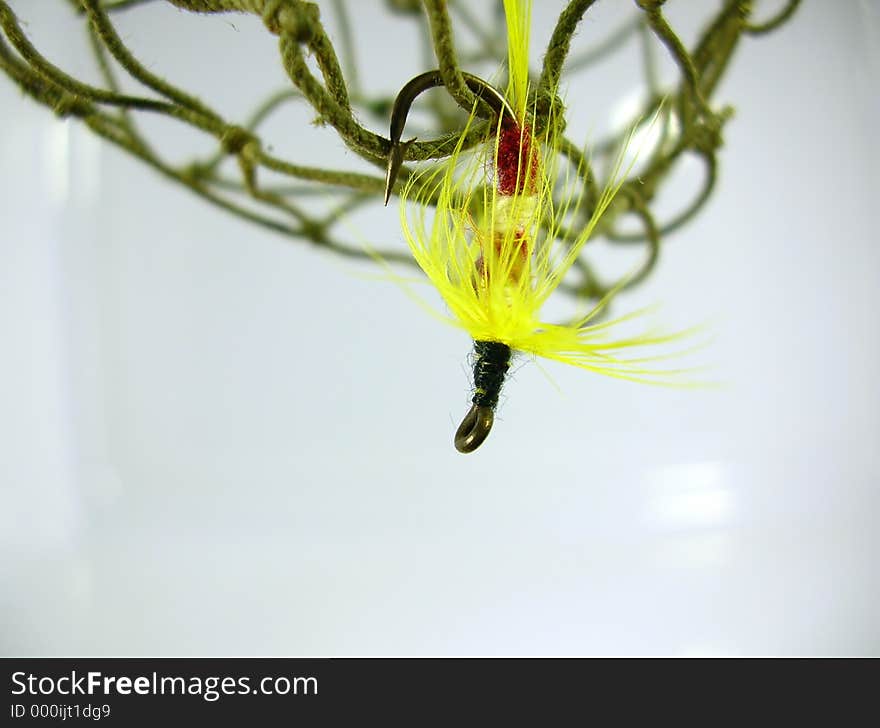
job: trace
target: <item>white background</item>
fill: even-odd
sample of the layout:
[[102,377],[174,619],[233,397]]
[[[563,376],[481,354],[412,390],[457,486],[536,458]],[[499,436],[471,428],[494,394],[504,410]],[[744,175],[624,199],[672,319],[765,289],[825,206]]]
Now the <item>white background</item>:
[[[658,300],[671,326],[711,321],[714,339],[705,354],[721,391],[666,390],[610,380],[567,367],[521,360],[505,390],[495,430],[483,448],[468,457],[454,451],[450,437],[468,405],[467,336],[434,320],[376,272],[235,220],[25,99],[0,77],[0,653],[9,654],[536,654],[877,653],[880,648],[880,492],[880,387],[878,199],[878,5],[856,2],[805,2],[791,23],[769,37],[745,38],[716,100],[738,109],[726,130],[718,191],[696,222],[667,240],[659,267],[648,285],[617,303],[619,312]],[[274,39],[254,17],[195,17],[157,3],[116,17],[121,35],[150,68],[210,100],[226,118],[241,121],[265,93],[285,85]],[[362,80],[368,92],[391,94],[424,66],[413,23],[372,2],[356,3]],[[599,137],[620,104],[638,92],[638,56],[632,47],[572,81],[566,91],[572,137]],[[266,129],[277,153],[297,161],[368,171],[304,106],[292,106]],[[67,2],[12,1],[31,38],[55,63],[96,80]],[[376,206],[357,216],[340,236],[357,243],[400,244],[396,210]],[[589,48],[631,13],[631,4],[602,0],[590,11],[575,41],[575,51]],[[175,159],[213,147],[165,121],[151,120],[146,128]],[[669,0],[668,16],[691,42],[707,9],[702,3]],[[533,41],[536,66],[560,5],[538,0]],[[664,211],[685,200],[699,178],[698,164],[678,171]],[[757,2],[757,15],[768,18],[781,3]],[[335,34],[332,6],[321,13]],[[385,124],[363,117],[379,133]]]

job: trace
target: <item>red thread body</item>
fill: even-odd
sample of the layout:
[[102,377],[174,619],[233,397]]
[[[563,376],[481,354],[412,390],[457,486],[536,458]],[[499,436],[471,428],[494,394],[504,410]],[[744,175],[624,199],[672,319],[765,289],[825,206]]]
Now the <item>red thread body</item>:
[[537,192],[539,161],[538,149],[533,146],[530,126],[513,123],[501,126],[497,146],[496,165],[498,193],[509,196],[518,193],[533,195]]
[[[500,128],[495,159],[497,191],[500,196],[507,198],[517,195],[533,197],[537,194],[540,159],[538,149],[532,143],[531,129],[526,125],[507,123]],[[511,210],[520,209],[519,215],[527,214],[523,199],[511,205],[500,197],[496,201],[494,228],[487,239],[481,242],[484,252],[486,245],[493,245],[495,260],[508,260],[506,274],[511,281],[518,281],[525,272],[531,251],[530,244],[525,228],[528,220],[510,219]],[[484,280],[489,281],[489,272],[485,264],[484,253],[477,261],[477,269]],[[504,247],[509,247],[509,259],[505,254]]]

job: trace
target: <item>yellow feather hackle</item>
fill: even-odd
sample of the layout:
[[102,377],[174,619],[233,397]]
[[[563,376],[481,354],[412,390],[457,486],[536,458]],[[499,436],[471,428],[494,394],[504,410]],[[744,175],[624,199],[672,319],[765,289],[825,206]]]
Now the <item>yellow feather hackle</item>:
[[[622,152],[586,226],[567,245],[558,244],[563,220],[577,219],[582,197],[570,195],[554,200],[560,176],[555,125],[536,135],[529,117],[529,40],[532,0],[504,0],[508,33],[509,82],[507,94],[523,133],[530,136],[521,142],[524,149],[541,150],[517,173],[531,181],[503,194],[489,172],[498,162],[500,134],[496,133],[488,155],[463,150],[461,140],[449,159],[412,176],[402,191],[401,224],[412,255],[447,304],[451,322],[466,331],[476,341],[499,342],[517,350],[614,377],[663,384],[682,384],[676,380],[681,370],[656,370],[649,363],[669,357],[636,354],[646,347],[664,344],[682,335],[649,331],[617,338],[613,336],[619,325],[644,313],[640,311],[613,320],[593,323],[621,286],[617,286],[586,315],[571,324],[550,323],[541,318],[541,309],[578,257],[627,176]],[[476,120],[472,113],[468,127]]]

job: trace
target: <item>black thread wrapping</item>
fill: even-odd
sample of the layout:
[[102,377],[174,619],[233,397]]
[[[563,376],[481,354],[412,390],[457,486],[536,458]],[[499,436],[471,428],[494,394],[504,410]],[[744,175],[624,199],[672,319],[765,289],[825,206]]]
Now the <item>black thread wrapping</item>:
[[472,401],[474,405],[489,407],[494,410],[497,405],[503,383],[510,364],[511,350],[506,344],[490,341],[474,341],[474,348],[475,358],[473,371],[474,375],[474,393]]

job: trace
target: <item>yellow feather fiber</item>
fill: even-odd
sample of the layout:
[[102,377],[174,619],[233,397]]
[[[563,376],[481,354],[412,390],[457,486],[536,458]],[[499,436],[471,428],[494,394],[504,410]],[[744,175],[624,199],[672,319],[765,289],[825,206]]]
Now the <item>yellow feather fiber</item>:
[[504,6],[508,39],[508,62],[509,80],[507,96],[519,120],[524,120],[527,104],[529,77],[529,58],[530,36],[532,9],[532,0],[504,0]]
[[[500,194],[491,173],[497,158],[499,134],[484,153],[463,150],[461,140],[449,159],[413,175],[402,190],[400,213],[402,229],[413,256],[447,304],[450,322],[466,331],[476,341],[498,341],[514,349],[618,378],[676,386],[689,385],[678,377],[691,369],[653,369],[650,363],[669,358],[671,354],[646,355],[641,351],[692,334],[693,330],[672,334],[651,330],[615,338],[619,325],[645,315],[644,309],[613,320],[593,323],[626,281],[608,293],[587,315],[569,325],[543,321],[540,310],[581,253],[630,170],[622,168],[626,144],[590,219],[570,245],[556,242],[563,220],[577,219],[582,197],[569,195],[555,202],[553,192],[560,173],[553,130],[536,136],[528,123],[523,127],[530,136],[527,148],[541,150],[538,169],[522,171],[529,180],[534,172],[536,185],[511,194]],[[528,91],[528,41],[531,6],[530,0],[504,0],[510,38],[510,96],[521,121],[526,119]],[[467,128],[476,120],[472,113]]]

